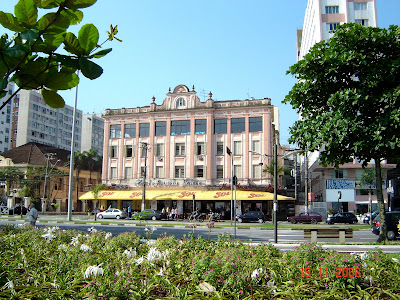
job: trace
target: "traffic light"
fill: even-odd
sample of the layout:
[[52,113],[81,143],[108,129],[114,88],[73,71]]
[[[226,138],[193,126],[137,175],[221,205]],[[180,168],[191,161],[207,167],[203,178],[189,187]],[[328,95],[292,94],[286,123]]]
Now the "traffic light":
[[235,187],[237,184],[237,176],[235,175],[234,174],[232,182]]

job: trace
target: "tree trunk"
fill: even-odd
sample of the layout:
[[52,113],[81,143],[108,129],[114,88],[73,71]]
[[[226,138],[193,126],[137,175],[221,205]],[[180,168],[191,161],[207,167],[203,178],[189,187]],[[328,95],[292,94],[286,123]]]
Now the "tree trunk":
[[382,242],[386,240],[387,240],[387,234],[386,215],[385,206],[384,202],[382,186],[382,174],[381,163],[380,165],[381,160],[379,159],[375,159],[375,168],[376,182],[377,200],[380,218],[380,229],[379,236],[377,242]]

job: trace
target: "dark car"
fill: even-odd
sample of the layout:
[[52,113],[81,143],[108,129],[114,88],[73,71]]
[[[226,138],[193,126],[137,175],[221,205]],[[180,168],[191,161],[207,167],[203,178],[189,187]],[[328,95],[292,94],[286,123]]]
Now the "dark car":
[[354,224],[358,223],[358,219],[357,218],[353,213],[348,212],[344,212],[342,213],[338,213],[333,216],[328,217],[327,222],[328,224],[341,223],[345,223]]
[[135,212],[133,216],[134,220],[135,218],[137,219],[154,220],[161,220],[161,213],[158,211],[151,209],[147,209],[140,212]]
[[322,217],[320,214],[311,212],[309,213],[301,213],[297,216],[292,216],[287,218],[287,220],[293,224],[300,223],[310,223],[315,224],[322,221]]
[[21,215],[21,208],[22,210],[22,214],[25,215],[26,215],[28,211],[26,207],[22,206],[22,208],[18,205],[13,208],[9,209],[9,215]]
[[[368,213],[363,219],[363,223],[370,223],[370,217]],[[373,221],[375,217],[379,214],[379,210],[375,210],[377,211],[372,212],[372,218],[371,218]]]
[[264,214],[260,211],[249,211],[244,214],[237,217],[237,221],[240,223],[245,222],[257,222],[261,223],[265,222],[266,219]]
[[[387,236],[388,240],[392,240],[399,236],[398,229],[397,225],[398,226],[400,219],[400,211],[395,211],[391,212],[386,212],[386,216]],[[372,223],[372,233],[379,235],[380,225],[380,215],[378,214],[375,218]]]

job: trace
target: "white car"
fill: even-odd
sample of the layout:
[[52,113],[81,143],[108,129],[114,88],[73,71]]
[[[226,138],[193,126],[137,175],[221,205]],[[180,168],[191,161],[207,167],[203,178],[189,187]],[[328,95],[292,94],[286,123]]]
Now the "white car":
[[111,208],[97,214],[97,218],[101,219],[104,218],[108,218],[112,219],[114,218],[116,219],[125,218],[127,217],[127,213],[118,209],[114,208]]

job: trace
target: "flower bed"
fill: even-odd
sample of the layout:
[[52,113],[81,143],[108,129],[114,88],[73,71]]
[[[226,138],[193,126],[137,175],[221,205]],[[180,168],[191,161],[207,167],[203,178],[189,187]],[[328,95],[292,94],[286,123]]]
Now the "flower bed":
[[202,299],[206,297],[212,299],[313,299],[397,299],[400,294],[398,279],[400,269],[399,254],[387,255],[380,252],[372,252],[361,254],[338,253],[324,250],[313,244],[305,244],[292,251],[282,252],[270,245],[250,246],[238,241],[233,241],[228,235],[221,235],[218,241],[210,241],[201,237],[195,238],[191,235],[181,241],[171,236],[160,238],[152,243],[143,243],[143,238],[132,233],[126,233],[113,237],[108,233],[92,229],[87,234],[72,230],[60,230],[56,227],[39,230],[25,226],[17,227],[7,226],[0,231],[0,263],[0,298],[11,299],[155,299],[159,298],[182,299]]

